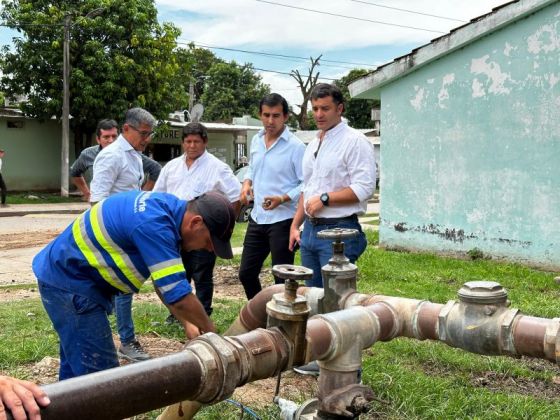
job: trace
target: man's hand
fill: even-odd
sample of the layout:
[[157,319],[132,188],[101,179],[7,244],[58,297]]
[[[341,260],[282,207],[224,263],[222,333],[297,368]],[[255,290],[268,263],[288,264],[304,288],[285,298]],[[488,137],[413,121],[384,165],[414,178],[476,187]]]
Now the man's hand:
[[267,196],[265,197],[264,198],[263,209],[268,211],[274,209],[286,201],[282,196]]
[[34,383],[5,376],[0,376],[0,420],[6,420],[7,417],[5,412],[6,408],[10,410],[14,420],[24,420],[28,418],[31,420],[40,420],[40,410],[39,405],[45,407],[51,402],[42,389]]
[[316,215],[324,206],[321,200],[319,195],[310,198],[305,205],[305,210],[308,215],[312,217],[315,217]]
[[249,202],[254,200],[254,199],[251,182],[247,180],[243,183],[240,195],[240,201],[242,205],[246,205],[250,203]]
[[296,247],[300,245],[301,240],[299,227],[292,225],[290,229],[289,240],[289,250],[293,252],[295,251]]

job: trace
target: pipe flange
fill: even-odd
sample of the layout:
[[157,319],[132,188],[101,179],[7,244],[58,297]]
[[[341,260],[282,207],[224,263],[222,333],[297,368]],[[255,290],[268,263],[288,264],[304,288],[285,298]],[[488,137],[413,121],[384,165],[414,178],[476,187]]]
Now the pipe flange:
[[500,330],[502,351],[512,356],[517,356],[518,354],[515,347],[514,338],[513,332],[514,322],[519,312],[519,309],[511,309],[506,312],[500,326]]
[[205,370],[209,364],[212,368],[206,372],[204,383],[200,393],[195,399],[202,403],[209,403],[221,401],[231,395],[236,388],[241,378],[241,370],[236,361],[237,357],[234,353],[232,345],[218,334],[212,333],[207,333],[196,338],[187,345],[187,348],[194,352],[203,361],[202,365]]
[[544,350],[546,357],[550,360],[555,360],[560,366],[560,318],[554,318],[547,324],[544,340]]
[[446,326],[447,324],[447,319],[453,308],[457,302],[453,300],[447,302],[440,312],[438,316],[437,333],[440,340],[444,342],[447,342],[448,335]]

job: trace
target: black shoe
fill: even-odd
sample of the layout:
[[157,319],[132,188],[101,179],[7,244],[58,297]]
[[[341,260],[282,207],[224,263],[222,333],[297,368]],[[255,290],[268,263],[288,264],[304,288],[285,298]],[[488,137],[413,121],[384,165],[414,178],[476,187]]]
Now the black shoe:
[[179,324],[179,322],[173,314],[168,314],[170,315],[166,318],[165,323],[167,325]]
[[124,358],[132,362],[138,362],[148,360],[151,358],[143,349],[140,343],[136,340],[126,344],[122,344],[119,349],[118,352],[119,357]]
[[304,375],[308,375],[318,377],[320,372],[320,369],[318,364],[317,361],[312,361],[307,364],[302,366],[296,367],[293,368],[294,371],[300,374]]

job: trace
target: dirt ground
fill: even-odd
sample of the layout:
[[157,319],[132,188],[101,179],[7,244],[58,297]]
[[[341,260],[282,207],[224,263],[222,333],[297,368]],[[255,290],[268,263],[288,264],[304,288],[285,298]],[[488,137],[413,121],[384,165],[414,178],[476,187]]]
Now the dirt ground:
[[[547,381],[530,381],[526,379],[492,372],[471,376],[470,381],[473,386],[486,388],[493,391],[510,392],[542,398],[557,399],[560,392],[560,368],[543,361],[523,358],[528,367],[536,371],[544,369],[553,370],[555,376],[552,384]],[[46,244],[62,231],[62,227],[54,229],[31,229],[27,226],[19,231],[12,227],[9,233],[0,233],[0,250],[5,250],[35,247]],[[236,390],[232,398],[250,407],[263,407],[271,404],[277,379],[271,378],[246,385]],[[237,273],[238,266],[218,266],[215,270],[215,298],[231,298],[245,299],[244,291],[238,280]],[[298,375],[287,371],[282,377],[280,396],[289,399],[312,398],[318,386],[316,378]],[[159,357],[182,350],[183,343],[152,334],[139,337],[144,347],[152,357]],[[41,384],[51,383],[57,381],[58,359],[47,357],[39,362],[28,366],[26,370],[31,373],[29,379]],[[19,289],[0,289],[0,303],[8,301],[37,298],[39,297],[36,286],[30,285]],[[446,375],[445,368],[430,365],[423,367],[427,374]],[[270,269],[262,271],[261,278],[262,286],[271,285],[273,281]],[[159,302],[155,293],[147,293],[136,296],[139,301]],[[118,346],[118,337],[115,336],[115,341]]]

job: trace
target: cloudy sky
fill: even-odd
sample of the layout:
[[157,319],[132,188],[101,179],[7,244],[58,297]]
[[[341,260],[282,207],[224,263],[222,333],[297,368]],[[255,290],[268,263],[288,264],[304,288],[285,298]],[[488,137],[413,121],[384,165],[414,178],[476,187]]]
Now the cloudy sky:
[[[264,82],[270,85],[271,89],[283,95],[293,104],[298,104],[300,96],[295,81],[286,74],[295,69],[306,73],[310,56],[316,57],[322,53],[322,62],[319,71],[325,82],[343,76],[352,68],[358,67],[372,69],[408,52],[457,27],[505,2],[504,0],[297,0],[156,0],[160,22],[172,22],[182,29],[182,34],[179,41],[187,43],[192,41],[201,46],[213,47],[212,51],[220,57],[242,63],[250,62],[259,70]],[[0,44],[8,44],[14,33],[0,26]],[[230,50],[242,50],[255,52],[260,54]],[[261,53],[277,54],[281,56],[268,55]]]

